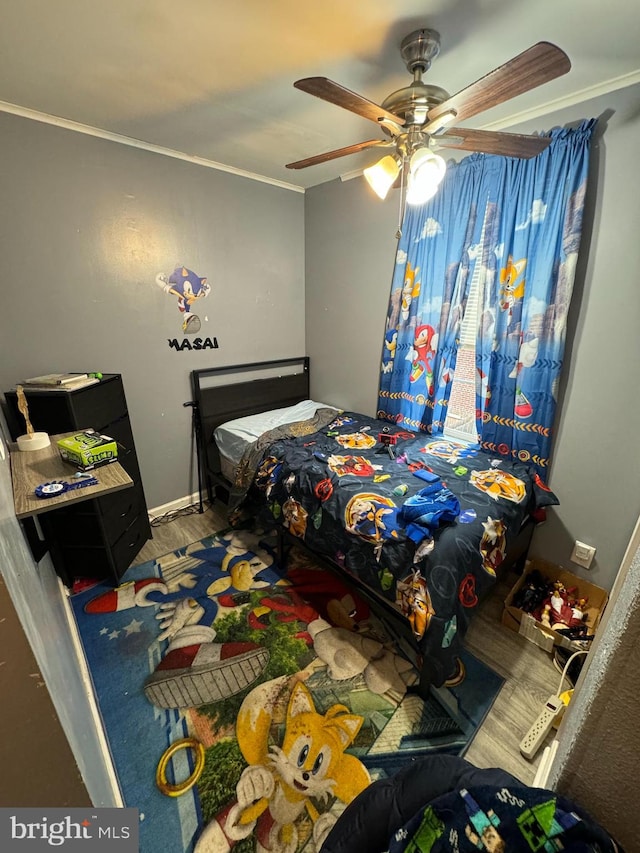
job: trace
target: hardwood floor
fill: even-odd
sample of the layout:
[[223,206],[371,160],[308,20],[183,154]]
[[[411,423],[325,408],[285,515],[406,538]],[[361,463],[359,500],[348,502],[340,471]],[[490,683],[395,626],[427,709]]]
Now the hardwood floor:
[[[467,635],[466,645],[471,652],[505,678],[505,683],[485,720],[476,735],[465,757],[478,767],[499,767],[509,772],[527,784],[532,784],[542,753],[541,749],[534,761],[528,761],[519,753],[519,743],[541,711],[544,703],[551,693],[556,691],[560,677],[549,654],[501,624],[503,602],[518,576],[513,573],[497,584],[493,592],[480,606]],[[152,559],[226,527],[226,511],[223,504],[216,502],[215,506],[202,514],[187,515],[153,528],[153,539],[147,543],[136,559],[137,563]]]
[[[478,767],[500,767],[530,785],[533,781],[542,755],[542,748],[533,762],[526,759],[519,752],[519,743],[537,718],[550,694],[555,693],[560,680],[560,675],[554,665],[550,654],[500,623],[504,600],[519,576],[512,572],[496,585],[493,592],[480,606],[467,634],[466,645],[471,652],[505,678],[505,683],[484,722],[478,731],[465,757]],[[554,739],[551,734],[546,743]]]
[[215,506],[207,509],[203,514],[196,513],[181,516],[172,521],[157,525],[152,521],[152,530],[153,538],[146,543],[136,558],[135,563],[138,564],[155,558],[176,549],[187,545],[203,537],[211,534],[228,526],[227,521],[226,507],[217,501]]

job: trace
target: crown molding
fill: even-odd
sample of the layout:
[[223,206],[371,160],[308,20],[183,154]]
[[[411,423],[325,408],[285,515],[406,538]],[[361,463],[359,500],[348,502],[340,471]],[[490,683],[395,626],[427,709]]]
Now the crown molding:
[[208,168],[229,173],[255,181],[268,184],[299,193],[304,193],[304,188],[299,186],[213,161],[123,135],[17,105],[0,100],[0,111],[86,135],[95,137],[120,144],[158,154]]
[[[0,111],[66,129],[75,132],[99,138],[216,170],[225,172],[292,191],[304,194],[306,188],[203,158],[81,123],[3,101],[0,101]],[[639,69],[547,102],[537,107],[525,110],[496,121],[481,125],[479,129],[486,130],[504,130],[610,93],[640,83],[640,69]],[[363,168],[340,174],[339,179],[344,182],[362,175]]]
[[548,115],[553,113],[633,85],[640,83],[640,69],[585,88],[548,102],[538,107],[525,110],[511,115],[506,118],[482,125],[481,130],[501,130],[518,125],[537,118]]

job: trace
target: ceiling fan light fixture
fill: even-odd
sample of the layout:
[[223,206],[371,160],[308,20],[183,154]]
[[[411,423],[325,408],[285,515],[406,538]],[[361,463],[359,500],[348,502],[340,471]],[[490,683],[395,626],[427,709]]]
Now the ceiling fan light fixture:
[[407,204],[416,205],[422,204],[434,196],[446,172],[446,164],[443,158],[426,147],[419,149],[413,154],[409,163],[409,172],[406,199]]
[[397,178],[400,172],[401,161],[397,156],[391,155],[387,155],[372,166],[364,170],[363,174],[368,183],[378,197],[384,200]]

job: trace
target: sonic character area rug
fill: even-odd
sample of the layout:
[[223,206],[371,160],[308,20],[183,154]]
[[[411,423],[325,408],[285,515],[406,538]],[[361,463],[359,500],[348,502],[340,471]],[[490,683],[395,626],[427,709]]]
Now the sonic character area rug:
[[97,586],[72,596],[71,601],[125,805],[140,809],[140,853],[225,853],[233,848],[240,853],[315,853],[345,806],[374,780],[389,776],[412,760],[436,751],[462,755],[500,690],[503,679],[468,653],[462,661],[464,677],[456,687],[434,689],[426,702],[406,689],[418,681],[414,668],[398,654],[368,605],[338,578],[315,564],[294,548],[285,569],[278,566],[270,543],[245,530],[217,534],[160,558],[129,569],[120,587]]

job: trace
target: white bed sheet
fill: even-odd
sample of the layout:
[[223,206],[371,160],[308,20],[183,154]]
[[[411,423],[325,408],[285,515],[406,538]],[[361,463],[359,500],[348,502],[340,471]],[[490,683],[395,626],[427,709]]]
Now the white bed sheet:
[[336,408],[327,404],[306,400],[293,406],[272,410],[262,413],[232,420],[217,427],[214,431],[214,438],[219,451],[222,457],[235,468],[239,462],[246,448],[266,432],[283,425],[312,418],[319,408]]

